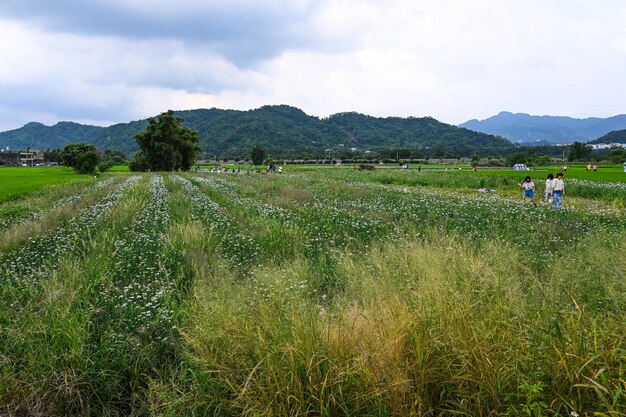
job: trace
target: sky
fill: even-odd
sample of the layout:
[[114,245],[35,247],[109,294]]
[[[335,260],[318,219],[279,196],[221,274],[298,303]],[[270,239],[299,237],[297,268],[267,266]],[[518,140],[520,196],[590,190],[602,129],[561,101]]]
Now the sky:
[[450,124],[489,117],[503,111],[578,117],[605,117],[626,113],[626,2],[621,0],[245,0],[56,0],[1,0],[0,13],[0,131],[17,128],[33,120],[49,125],[66,120],[103,126],[154,116],[169,109],[216,108],[246,110],[272,104],[286,104],[301,108],[308,114],[322,117],[341,112],[354,111],[375,116],[432,117]]

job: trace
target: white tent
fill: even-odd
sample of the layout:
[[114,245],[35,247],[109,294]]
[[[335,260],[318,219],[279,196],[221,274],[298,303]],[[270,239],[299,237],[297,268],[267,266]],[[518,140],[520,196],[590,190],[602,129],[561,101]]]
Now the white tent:
[[529,170],[529,169],[526,164],[518,163],[519,164],[515,164],[513,168],[517,171],[518,170]]

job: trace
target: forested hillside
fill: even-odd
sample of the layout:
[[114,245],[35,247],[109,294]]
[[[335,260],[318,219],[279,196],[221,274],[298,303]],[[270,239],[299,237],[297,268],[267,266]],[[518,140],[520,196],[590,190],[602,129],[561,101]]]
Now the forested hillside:
[[626,143],[626,129],[620,130],[613,131],[589,143]]
[[[438,152],[447,156],[466,156],[478,153],[482,156],[506,154],[513,150],[513,144],[502,138],[476,132],[446,124],[429,117],[419,118],[405,118],[395,117],[379,118],[350,112],[336,114],[326,118],[311,117],[296,107],[282,106],[267,106],[248,111],[205,109],[175,112],[184,120],[184,125],[198,131],[200,135],[200,146],[207,155],[223,157],[240,157],[248,153],[252,146],[259,145],[276,156],[310,157],[321,156],[329,149],[344,150],[354,148],[361,151],[396,148],[416,149],[426,153]],[[79,142],[91,143],[101,148],[120,150],[129,154],[138,149],[133,136],[143,130],[147,123],[146,119],[104,127],[88,126],[70,122],[62,122],[50,127],[37,123],[30,123],[19,129],[0,133],[0,147],[45,149],[63,147],[66,143]]]

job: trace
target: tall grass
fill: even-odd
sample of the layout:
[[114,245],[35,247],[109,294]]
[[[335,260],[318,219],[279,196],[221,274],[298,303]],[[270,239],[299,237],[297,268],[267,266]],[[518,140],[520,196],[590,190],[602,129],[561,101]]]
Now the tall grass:
[[[190,368],[185,381],[186,394],[175,401],[174,412],[193,410],[199,414],[292,415],[420,415],[443,414],[484,415],[498,414],[521,415],[553,412],[562,413],[625,412],[622,377],[626,360],[624,353],[624,287],[621,277],[626,257],[626,244],[614,243],[615,256],[608,266],[596,248],[579,248],[583,253],[565,255],[540,275],[526,265],[519,249],[494,241],[477,249],[457,239],[430,235],[427,241],[403,241],[374,247],[363,256],[345,255],[338,258],[338,275],[345,284],[342,292],[330,295],[320,290],[310,264],[302,259],[288,267],[257,269],[252,283],[233,283],[225,269],[214,271],[220,278],[200,281],[185,337]],[[568,277],[582,266],[581,254],[588,268],[601,268],[606,272],[601,290],[571,286]],[[616,304],[603,304],[609,298]]]

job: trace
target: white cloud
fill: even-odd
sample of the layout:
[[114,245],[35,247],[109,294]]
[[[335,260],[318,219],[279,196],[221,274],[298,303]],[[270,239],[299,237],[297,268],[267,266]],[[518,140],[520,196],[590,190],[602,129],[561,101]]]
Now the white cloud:
[[[624,114],[623,69],[626,65],[626,4],[616,1],[602,0],[592,5],[582,0],[568,1],[424,0],[376,0],[280,1],[259,3],[247,0],[211,2],[183,1],[175,11],[170,24],[159,37],[158,3],[136,1],[81,3],[79,12],[43,10],[51,16],[36,14],[36,19],[28,16],[30,2],[12,3],[0,24],[3,36],[0,40],[0,128],[16,127],[30,120],[63,120],[125,121],[149,116],[170,108],[179,109],[210,107],[245,109],[268,104],[288,104],[300,107],[311,114],[323,116],[342,111],[357,111],[374,115],[431,116],[447,122],[459,123],[471,118],[484,118],[503,110],[578,116]],[[76,19],[89,11],[89,6],[107,10],[109,21],[123,12],[142,17],[133,34],[114,26],[93,28],[77,26]],[[227,33],[201,28],[194,34],[194,26],[212,13],[225,18],[227,23],[246,23],[245,27],[228,28]],[[195,15],[186,26],[185,19]]]

